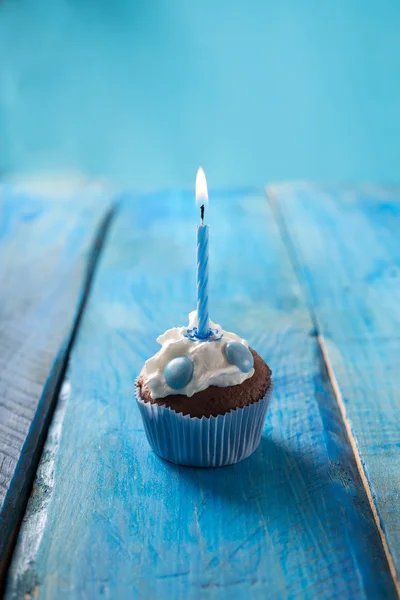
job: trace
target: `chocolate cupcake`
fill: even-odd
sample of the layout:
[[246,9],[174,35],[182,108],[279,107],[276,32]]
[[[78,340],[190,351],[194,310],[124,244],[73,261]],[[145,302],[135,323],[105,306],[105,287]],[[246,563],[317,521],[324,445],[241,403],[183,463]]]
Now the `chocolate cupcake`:
[[272,388],[271,371],[262,358],[242,339],[234,333],[223,331],[220,326],[210,322],[213,335],[203,341],[192,335],[196,325],[197,315],[196,311],[189,315],[189,327],[174,328],[167,331],[157,339],[162,349],[146,362],[136,382],[136,397],[142,416],[147,437],[154,451],[163,458],[178,464],[207,467],[233,464],[251,455],[258,446],[266,413],[269,395]]

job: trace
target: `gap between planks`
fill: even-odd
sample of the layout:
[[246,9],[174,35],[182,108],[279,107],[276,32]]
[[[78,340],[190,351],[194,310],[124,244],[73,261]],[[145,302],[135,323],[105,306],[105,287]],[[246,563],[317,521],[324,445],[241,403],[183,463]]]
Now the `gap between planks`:
[[335,374],[333,366],[330,360],[328,352],[323,335],[319,332],[318,319],[312,301],[301,276],[301,270],[294,245],[292,242],[283,214],[279,207],[277,193],[268,185],[264,188],[267,201],[269,202],[274,217],[281,235],[283,243],[287,251],[295,273],[304,296],[315,330],[317,341],[328,376],[345,428],[346,432],[355,460],[362,484],[364,488],[371,510],[378,531],[398,597],[400,598],[400,583],[393,559],[373,497],[372,491],[365,472],[363,465],[347,414],[345,405],[338,381]]
[[323,358],[331,385],[338,405],[355,459],[357,466],[371,509],[381,540],[388,563],[390,572],[392,576],[398,596],[400,597],[400,586],[394,562],[382,527],[381,520],[378,514],[373,498],[372,492],[364,470],[362,462],[357,446],[347,415],[345,406],[337,378],[330,360],[323,336],[318,334],[317,339]]
[[[87,302],[101,253],[104,247],[111,224],[118,209],[119,201],[114,201],[108,209],[98,224],[90,250],[85,274],[82,280],[80,298],[78,298],[76,313],[71,325],[70,333],[60,348],[53,364],[42,392],[30,430],[24,444],[21,456],[31,452],[32,460],[25,471],[16,472],[14,479],[21,476],[25,477],[25,483],[21,488],[22,492],[17,501],[17,506],[6,496],[2,509],[4,523],[10,522],[4,538],[4,543],[0,543],[0,598],[3,594],[7,575],[17,541],[22,520],[26,511],[27,504],[32,492],[34,481],[56,405],[65,376],[70,356]],[[8,519],[8,512],[14,513],[16,517]]]

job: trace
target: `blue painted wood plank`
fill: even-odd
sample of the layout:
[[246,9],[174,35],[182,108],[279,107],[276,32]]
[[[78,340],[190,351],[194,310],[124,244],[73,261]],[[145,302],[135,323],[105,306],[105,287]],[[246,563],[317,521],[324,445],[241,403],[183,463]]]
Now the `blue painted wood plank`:
[[184,323],[195,302],[195,224],[197,217],[192,194],[168,193],[127,201],[113,223],[71,357],[69,367],[10,570],[6,598],[32,597],[47,598],[228,598],[392,598],[397,597],[379,537],[314,334],[313,323],[264,194],[243,192],[210,195],[210,315],[228,329],[242,334],[265,358],[274,370],[275,388],[260,448],[251,458],[235,466],[209,470],[179,467],[160,460],[149,448],[133,395],[133,383],[144,362],[157,349],[156,336],[171,325]]
[[284,185],[270,188],[269,192],[284,231],[290,241],[294,262],[311,304],[323,348],[337,385],[337,394],[371,500],[377,512],[376,516],[394,575],[400,571],[400,514],[399,505],[400,471],[399,451],[400,435],[399,415],[400,387],[398,375],[400,366],[400,247],[399,243],[400,221],[400,189],[365,186],[356,189],[309,185]]
[[55,190],[39,189],[33,194],[19,185],[4,185],[0,189],[0,283],[1,297],[0,322],[0,579],[4,572],[18,523],[24,512],[52,413],[64,367],[68,345],[84,294],[86,280],[91,264],[90,250],[95,241],[96,231],[106,211],[106,194],[82,185],[75,197],[70,195],[60,183]]

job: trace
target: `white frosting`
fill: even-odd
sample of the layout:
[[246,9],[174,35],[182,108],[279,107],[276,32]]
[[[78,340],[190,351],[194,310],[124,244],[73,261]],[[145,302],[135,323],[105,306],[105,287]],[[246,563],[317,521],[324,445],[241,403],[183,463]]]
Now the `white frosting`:
[[[231,341],[237,341],[248,347],[247,342],[235,334],[222,330],[220,326],[210,321],[210,328],[218,330],[219,334],[223,334],[222,339],[215,341],[193,341],[185,337],[187,330],[197,326],[197,310],[189,313],[189,326],[172,328],[168,330],[157,338],[157,342],[163,347],[153,357],[146,361],[144,369],[144,382],[149,388],[153,398],[162,398],[174,394],[181,394],[191,397],[196,393],[211,386],[225,387],[239,384],[254,375],[254,368],[247,373],[242,372],[238,367],[229,363],[225,357],[224,346]],[[187,356],[193,361],[194,369],[192,380],[181,390],[174,390],[167,385],[164,376],[164,370],[169,361],[180,356]]]

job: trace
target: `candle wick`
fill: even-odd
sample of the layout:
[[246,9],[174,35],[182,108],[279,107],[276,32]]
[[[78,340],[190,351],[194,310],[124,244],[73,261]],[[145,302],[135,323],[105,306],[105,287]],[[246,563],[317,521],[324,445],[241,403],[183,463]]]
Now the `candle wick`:
[[203,206],[202,204],[200,208],[201,218],[201,224],[204,225],[204,212],[205,208],[204,203]]

